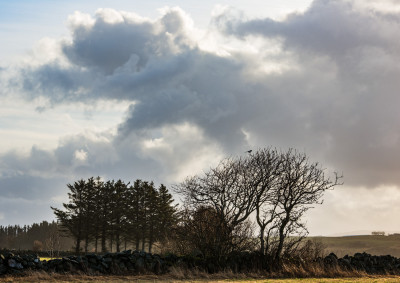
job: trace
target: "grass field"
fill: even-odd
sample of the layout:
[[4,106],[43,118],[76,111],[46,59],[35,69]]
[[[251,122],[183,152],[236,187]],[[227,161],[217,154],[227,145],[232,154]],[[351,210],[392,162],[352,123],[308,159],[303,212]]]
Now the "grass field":
[[349,255],[353,255],[358,252],[366,252],[373,255],[387,255],[389,254],[396,257],[400,257],[400,236],[376,236],[368,235],[366,236],[358,236],[336,237],[311,237],[311,239],[315,239],[322,242],[325,246],[325,252],[327,253],[334,252],[337,256],[342,257],[347,254]]

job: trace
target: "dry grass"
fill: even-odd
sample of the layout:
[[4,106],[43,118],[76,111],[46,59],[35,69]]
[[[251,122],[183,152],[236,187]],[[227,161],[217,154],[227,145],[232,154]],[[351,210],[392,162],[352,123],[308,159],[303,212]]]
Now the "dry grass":
[[[153,275],[123,276],[92,276],[81,274],[51,274],[44,272],[30,272],[22,277],[8,275],[0,278],[0,282],[70,282],[92,283],[109,282],[136,282],[134,283],[155,282],[219,282],[300,282],[366,282],[361,279],[379,278],[379,281],[367,281],[368,282],[397,282],[395,281],[380,281],[383,277],[367,277],[365,274],[345,271],[337,269],[327,272],[316,267],[307,268],[285,265],[282,271],[274,273],[257,272],[244,274],[238,273],[234,273],[229,270],[222,272],[211,274],[195,269],[171,268],[169,273],[161,276]],[[396,279],[398,283],[400,281],[400,277],[390,277]],[[285,278],[303,278],[301,279],[283,279]],[[345,278],[351,278],[351,281],[345,281]],[[310,277],[317,277],[320,279],[310,279]],[[329,279],[324,279],[324,277],[329,277]]]
[[318,283],[327,283],[332,282],[339,283],[362,282],[370,283],[381,282],[391,283],[400,282],[400,277],[392,276],[375,276],[357,277],[335,278],[320,278],[286,279],[254,278],[249,277],[241,278],[213,278],[216,277],[221,277],[221,275],[211,276],[209,278],[183,279],[169,278],[169,276],[152,276],[148,275],[138,276],[92,276],[80,275],[38,274],[32,274],[25,277],[0,277],[0,282],[33,282],[50,282],[67,283],[71,282],[88,283],[105,283],[118,282],[147,283],[154,283],[158,282],[163,283],[181,283],[185,282],[198,283],[203,283],[207,282],[212,283],[225,283],[229,282],[242,283],[267,283],[271,282],[282,283]]
[[261,272],[235,273],[229,270],[213,274],[206,273],[198,269],[191,269],[176,267],[171,267],[169,274],[159,275],[148,274],[133,276],[116,276],[118,275],[109,276],[101,275],[93,276],[82,274],[54,274],[43,272],[29,272],[22,276],[14,276],[8,275],[0,277],[0,282],[56,282],[65,283],[69,282],[92,283],[127,282],[142,283],[161,282],[165,283],[170,282],[194,282],[198,283],[209,282],[255,282],[259,283],[270,282],[280,282],[284,283],[293,282],[392,282],[400,282],[400,276],[370,276],[365,273],[356,271],[349,271],[338,268],[333,268],[325,269],[320,264],[315,263],[301,265],[287,264],[283,265],[282,269],[275,272]]

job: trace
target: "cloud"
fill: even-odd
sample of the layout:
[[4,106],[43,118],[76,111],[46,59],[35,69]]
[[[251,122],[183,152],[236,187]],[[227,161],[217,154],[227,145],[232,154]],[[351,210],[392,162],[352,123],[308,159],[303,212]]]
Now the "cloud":
[[317,0],[303,13],[291,14],[281,21],[269,19],[248,19],[241,14],[225,10],[216,15],[210,29],[201,34],[213,33],[213,48],[204,48],[208,38],[199,39],[191,18],[179,8],[167,8],[157,20],[144,18],[132,13],[106,9],[100,10],[93,16],[77,13],[68,18],[72,37],[58,41],[57,52],[52,53],[52,60],[18,67],[10,87],[28,99],[44,99],[55,107],[85,103],[124,103],[130,106],[122,122],[115,126],[115,131],[73,135],[63,138],[54,150],[44,150],[34,146],[26,157],[10,152],[1,156],[3,178],[15,178],[25,176],[50,179],[65,176],[70,179],[85,176],[103,175],[127,180],[137,178],[177,181],[190,173],[196,174],[223,156],[241,154],[250,148],[273,146],[284,148],[293,147],[302,150],[327,167],[344,173],[346,185],[371,188],[384,185],[400,186],[400,151],[399,117],[397,107],[400,103],[398,94],[400,69],[396,63],[400,60],[399,44],[397,40],[400,23],[393,13],[360,9],[351,1],[329,1]]
[[393,40],[398,28],[399,23],[398,19],[391,14],[375,13],[359,10],[353,1],[339,1],[317,0],[303,13],[293,13],[287,16],[285,20],[281,21],[276,21],[268,18],[243,21],[239,18],[232,18],[227,15],[218,16],[216,21],[225,32],[234,34],[243,37],[251,34],[269,37],[274,37],[282,39],[284,48],[294,49],[298,52],[309,52],[315,55],[319,54],[323,56],[328,55],[335,58],[346,56],[350,52],[358,48],[373,47],[381,47],[391,49],[398,47],[399,43]]
[[[98,10],[95,19],[77,14],[71,17],[72,41],[61,42],[63,53],[59,56],[67,58],[67,64],[61,63],[61,59],[38,67],[21,69],[21,87],[30,96],[45,96],[54,104],[78,101],[91,101],[101,99],[127,100],[133,105],[126,121],[119,126],[120,133],[125,136],[136,130],[159,128],[168,125],[189,122],[202,127],[210,138],[218,140],[231,148],[243,146],[243,135],[238,124],[234,126],[234,121],[241,122],[235,118],[242,95],[249,88],[240,76],[244,63],[232,58],[222,57],[201,50],[195,45],[190,33],[193,29],[191,21],[183,11],[177,8],[164,10],[161,18],[156,21],[152,21],[140,18],[133,14],[108,10]],[[226,127],[227,131],[221,132],[220,127]]]
[[225,15],[216,21],[228,34],[239,37],[244,41],[259,37],[269,40],[276,39],[291,60],[292,69],[277,76],[265,76],[265,82],[271,90],[281,96],[276,106],[280,111],[280,125],[274,122],[276,140],[286,142],[290,140],[314,152],[320,152],[329,163],[344,170],[347,184],[356,185],[376,186],[380,184],[399,184],[400,180],[395,172],[400,169],[398,150],[399,138],[396,124],[400,123],[395,106],[400,102],[396,91],[400,86],[397,78],[400,74],[400,68],[395,64],[400,58],[395,34],[399,31],[400,21],[391,14],[356,9],[351,1],[330,1],[320,0],[314,2],[308,10],[303,13],[292,14],[282,21],[276,21],[269,19],[243,20]]
[[[388,187],[378,187],[373,190],[361,187],[355,187],[351,189],[347,189],[343,187],[327,192],[324,198],[326,200],[323,205],[311,210],[308,215],[308,228],[312,231],[319,231],[320,234],[313,233],[313,235],[337,236],[340,235],[369,234],[373,231],[384,231],[387,233],[392,233],[400,231],[400,226],[396,217],[400,214],[400,210],[397,204],[400,200],[400,192],[398,187]],[[356,232],[360,230],[364,232]]]

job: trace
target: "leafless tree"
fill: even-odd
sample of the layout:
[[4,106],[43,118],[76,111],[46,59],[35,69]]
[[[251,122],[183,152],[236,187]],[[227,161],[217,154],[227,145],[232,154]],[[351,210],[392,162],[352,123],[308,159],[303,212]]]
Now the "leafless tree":
[[274,256],[275,260],[279,262],[285,244],[285,240],[291,235],[298,235],[290,240],[286,249],[289,250],[300,242],[308,232],[306,227],[301,221],[304,213],[317,204],[322,204],[322,197],[325,191],[343,183],[340,182],[342,177],[335,173],[333,179],[326,177],[325,171],[318,162],[313,163],[309,161],[306,154],[297,152],[296,150],[291,149],[286,152],[281,153],[281,160],[277,186],[276,190],[277,206],[276,214],[277,216],[278,244]]
[[[325,176],[324,171],[318,163],[311,163],[305,154],[292,149],[285,152],[270,148],[253,151],[244,157],[234,158],[228,158],[221,161],[217,167],[212,168],[201,176],[189,177],[186,181],[175,187],[175,191],[183,196],[186,206],[198,213],[206,208],[207,215],[202,215],[206,220],[212,215],[214,223],[218,223],[218,236],[224,235],[226,241],[232,240],[233,231],[248,219],[253,212],[259,229],[260,250],[262,254],[267,253],[278,263],[283,252],[288,253],[295,249],[308,232],[302,220],[304,213],[314,205],[323,203],[321,199],[325,191],[339,185],[341,177],[335,173],[333,180]],[[222,250],[223,243],[219,242]]]
[[54,227],[54,228],[50,230],[45,241],[45,248],[51,258],[60,256],[59,255],[60,247],[60,233],[58,227]]
[[[196,176],[189,178],[184,182],[175,187],[175,191],[183,196],[185,204],[193,211],[206,207],[212,209],[215,218],[214,223],[218,223],[217,227],[219,236],[228,241],[232,239],[233,233],[249,216],[254,211],[257,197],[257,192],[253,185],[253,179],[252,172],[248,169],[248,158],[228,158],[221,161],[217,167],[211,169],[202,176]],[[219,248],[220,253],[219,256],[224,254],[226,250],[220,241],[221,246]]]
[[277,189],[281,167],[281,161],[279,152],[276,149],[268,148],[257,150],[257,151],[247,157],[247,165],[246,170],[251,177],[248,179],[252,180],[248,184],[248,190],[254,190],[256,194],[255,203],[256,221],[259,227],[260,251],[263,255],[270,246],[271,233],[276,226],[277,211],[278,203],[276,196],[278,194]]
[[181,254],[189,254],[197,251],[201,253],[204,257],[209,258],[219,259],[233,252],[239,252],[254,249],[254,242],[252,239],[253,231],[251,222],[247,220],[235,226],[232,232],[229,226],[222,222],[213,207],[204,207],[197,207],[194,211],[186,207],[181,213],[181,221],[175,229],[175,234],[178,244],[176,246]]

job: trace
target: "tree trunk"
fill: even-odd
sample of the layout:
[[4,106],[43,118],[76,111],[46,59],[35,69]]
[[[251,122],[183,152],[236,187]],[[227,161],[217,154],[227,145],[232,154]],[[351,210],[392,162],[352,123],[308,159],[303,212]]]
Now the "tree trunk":
[[113,252],[113,246],[114,236],[114,232],[112,232],[110,236],[110,252]]
[[138,235],[136,238],[136,250],[139,251],[139,247],[140,243]]
[[107,251],[106,244],[106,231],[105,226],[104,224],[102,228],[101,241],[101,250],[102,252],[106,252]]
[[88,251],[88,247],[89,241],[88,235],[86,235],[85,240],[85,253],[89,252]]
[[95,253],[99,252],[98,251],[98,236],[96,232],[95,243]]
[[80,244],[81,240],[79,236],[76,238],[76,244],[75,251],[78,255],[80,252]]
[[279,229],[279,242],[278,247],[276,251],[275,257],[275,261],[279,264],[280,262],[280,258],[283,248],[285,238],[284,231],[286,226],[289,222],[289,216],[288,214],[284,220],[283,220]]
[[145,239],[143,234],[142,241],[142,249],[140,250],[145,251]]
[[116,241],[115,239],[116,243],[116,252],[120,252],[120,236],[118,231],[117,230],[116,237]]
[[260,243],[260,253],[263,255],[265,255],[265,241],[264,236],[265,230],[265,226],[261,226],[263,227],[260,227],[260,237],[259,235]]

